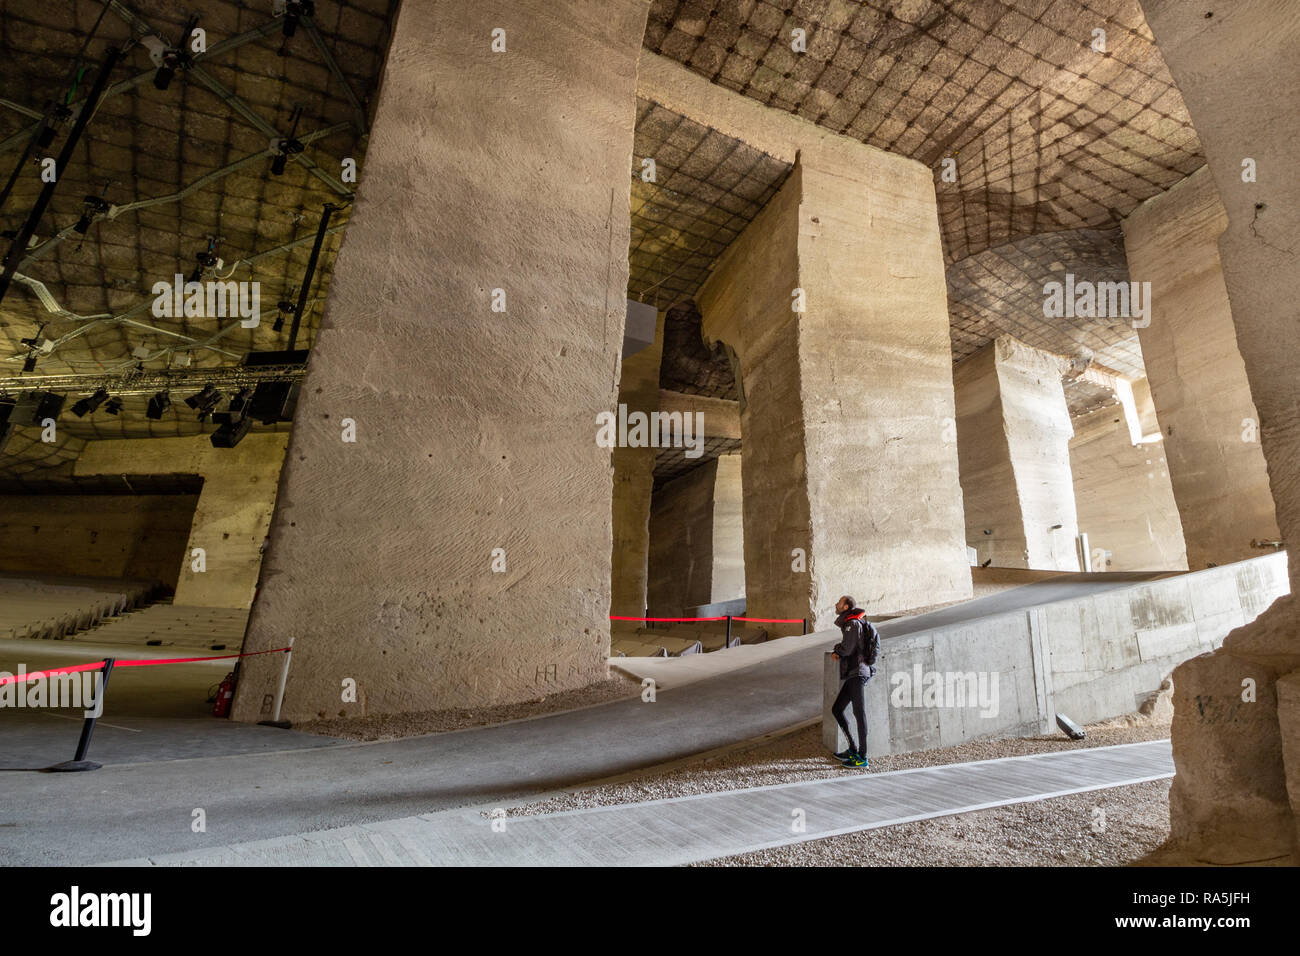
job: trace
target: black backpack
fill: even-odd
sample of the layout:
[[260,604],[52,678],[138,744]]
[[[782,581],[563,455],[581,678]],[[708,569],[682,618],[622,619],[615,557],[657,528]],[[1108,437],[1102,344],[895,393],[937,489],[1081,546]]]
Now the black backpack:
[[863,636],[865,645],[864,656],[865,663],[872,667],[876,664],[880,648],[880,636],[873,624],[863,619],[861,623],[863,627]]

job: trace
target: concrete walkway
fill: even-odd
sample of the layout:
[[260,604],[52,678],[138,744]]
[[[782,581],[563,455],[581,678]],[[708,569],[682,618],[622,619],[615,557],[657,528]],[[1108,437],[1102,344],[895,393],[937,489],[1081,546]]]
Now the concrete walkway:
[[548,814],[491,820],[475,810],[459,810],[273,839],[121,861],[117,865],[360,866],[461,865],[478,866],[634,866],[679,865],[862,830],[1171,777],[1174,770],[1169,740],[880,773],[847,773],[843,777]]

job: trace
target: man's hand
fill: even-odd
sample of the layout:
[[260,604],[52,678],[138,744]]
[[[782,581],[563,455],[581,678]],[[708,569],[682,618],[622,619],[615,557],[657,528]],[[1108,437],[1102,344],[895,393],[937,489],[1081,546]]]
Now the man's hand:
[[833,652],[832,653],[832,659],[837,661],[840,659],[838,654]]

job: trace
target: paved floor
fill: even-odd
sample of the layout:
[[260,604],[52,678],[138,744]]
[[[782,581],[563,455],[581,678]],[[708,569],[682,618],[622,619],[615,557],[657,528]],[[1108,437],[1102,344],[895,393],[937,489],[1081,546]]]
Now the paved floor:
[[[821,714],[822,653],[837,640],[837,632],[800,638],[800,649],[659,694],[654,704],[632,699],[515,724],[371,744],[345,743],[259,727],[227,724],[209,738],[228,754],[197,756],[202,740],[179,736],[204,721],[178,725],[174,749],[158,724],[152,737],[130,732],[140,726],[116,713],[111,692],[104,720],[132,729],[97,729],[92,757],[105,758],[104,769],[88,774],[50,775],[18,771],[0,774],[0,864],[80,863],[163,854],[373,822],[490,802],[505,802],[681,758],[776,731]],[[1134,575],[1090,575],[1065,587],[1053,579],[918,617],[887,622],[880,627],[884,638],[957,619],[976,617],[1134,583]],[[46,717],[49,724],[68,724],[67,740],[49,756],[32,754],[5,766],[36,767],[60,760],[76,738],[74,723]],[[0,754],[22,746],[24,724],[10,720],[18,711],[0,711]],[[207,833],[192,833],[193,810],[206,811]]]
[[787,844],[936,817],[1171,777],[1174,770],[1169,740],[873,774],[847,772],[844,777],[533,816],[491,819],[474,810],[460,810],[118,862],[129,865],[349,866],[420,865],[654,866],[687,864]]

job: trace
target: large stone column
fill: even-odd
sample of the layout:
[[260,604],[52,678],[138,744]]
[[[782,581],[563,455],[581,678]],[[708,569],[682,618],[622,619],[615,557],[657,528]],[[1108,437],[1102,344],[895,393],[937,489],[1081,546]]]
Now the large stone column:
[[1122,405],[1114,404],[1080,414],[1073,419],[1074,435],[1069,447],[1079,531],[1088,535],[1092,571],[1187,570],[1186,547],[1161,441],[1135,443]]
[[651,518],[649,604],[652,616],[678,616],[690,608],[744,597],[744,554],[742,520],[741,455],[725,455],[705,463],[662,486],[655,495]]
[[[611,575],[611,615],[644,616],[647,603],[647,585],[650,515],[656,451],[654,447],[616,447],[613,451],[613,489],[612,512],[613,545]],[[663,346],[664,313],[660,312],[657,317],[654,344],[623,359],[618,401],[627,406],[628,412],[639,411],[650,414],[658,410],[660,365]]]
[[[284,711],[288,719],[503,704],[584,685],[607,674],[611,536],[611,451],[597,445],[597,414],[615,407],[628,282],[629,206],[637,59],[647,11],[644,0],[615,0],[597,5],[577,0],[421,0],[403,4],[394,25],[364,171],[302,392],[247,646],[253,651],[296,639]],[[257,720],[278,673],[280,661],[252,658],[237,693],[235,717]]]
[[1069,453],[1073,431],[1061,381],[1063,363],[1059,357],[1030,347],[1009,336],[1003,336],[954,367],[957,433],[968,546],[975,548],[978,565],[990,561],[992,566],[1067,571],[1079,571],[1077,540],[1078,528]]
[[1125,243],[1132,278],[1151,282],[1150,325],[1138,330],[1150,388],[1164,436],[1163,442],[1182,523],[1190,568],[1199,569],[1259,555],[1252,542],[1277,540],[1278,530],[1265,460],[1259,441],[1259,419],[1238,344],[1217,242],[1228,221],[1208,168],[1203,168],[1165,192],[1145,202],[1124,221]]
[[[1234,4],[1191,5],[1178,0],[1142,0],[1143,11],[1184,99],[1207,156],[1209,169],[1228,217],[1218,245],[1239,348],[1259,418],[1261,443],[1282,538],[1293,545],[1300,540],[1300,378],[1295,371],[1295,356],[1300,353],[1300,325],[1296,311],[1295,281],[1300,269],[1300,181],[1294,174],[1294,145],[1300,141],[1300,76],[1294,54],[1300,46],[1300,7],[1285,0],[1240,0]],[[1296,745],[1295,677],[1282,678],[1300,668],[1300,615],[1295,596],[1300,580],[1300,559],[1288,562],[1292,592],[1250,624],[1229,634],[1219,651],[1190,660],[1175,671],[1174,758],[1177,772],[1170,795],[1172,844],[1196,858],[1227,863],[1297,855],[1297,829],[1300,818],[1300,754]],[[1242,180],[1253,165],[1255,182]]]
[[726,252],[698,296],[706,338],[720,339],[736,349],[743,392],[744,524],[747,608],[754,616],[806,618],[828,627],[838,595],[851,592],[868,611],[880,613],[970,597],[971,585],[963,538],[955,442],[950,349],[945,284],[931,174],[921,165],[854,143],[816,143],[805,151],[781,190]]

